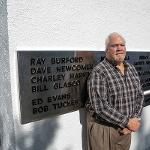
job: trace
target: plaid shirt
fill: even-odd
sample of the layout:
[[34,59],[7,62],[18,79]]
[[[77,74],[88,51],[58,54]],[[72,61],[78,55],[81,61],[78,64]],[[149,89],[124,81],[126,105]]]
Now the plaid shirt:
[[106,58],[94,68],[89,77],[87,84],[88,91],[90,103],[93,107],[94,111],[98,117],[103,119],[108,122],[121,127],[123,128],[127,125],[129,118],[136,117],[140,117],[143,106],[143,102],[144,98],[143,92],[141,88],[140,82],[137,71],[135,70],[134,66],[126,62],[124,62],[125,68],[125,73],[123,76],[121,73],[113,63],[109,61]]

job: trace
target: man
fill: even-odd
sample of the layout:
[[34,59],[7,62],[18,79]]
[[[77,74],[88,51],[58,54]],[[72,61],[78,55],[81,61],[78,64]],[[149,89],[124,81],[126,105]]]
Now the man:
[[120,34],[116,33],[111,33],[107,38],[105,42],[106,46],[106,55],[105,59],[96,66],[91,73],[88,80],[87,85],[89,97],[89,101],[87,102],[86,107],[88,111],[87,116],[87,122],[88,150],[129,150],[131,142],[131,132],[135,132],[139,129],[140,125],[140,119],[141,113],[143,106],[143,102],[144,96],[141,87],[139,78],[134,66],[125,61],[126,49],[125,40]]

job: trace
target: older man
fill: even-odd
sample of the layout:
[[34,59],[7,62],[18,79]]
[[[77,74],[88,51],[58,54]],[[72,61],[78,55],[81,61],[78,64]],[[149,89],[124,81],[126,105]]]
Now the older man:
[[88,143],[88,150],[129,150],[131,142],[131,132],[134,132],[138,130],[140,126],[140,117],[143,106],[143,98],[144,100],[143,92],[141,88],[140,82],[138,74],[133,65],[130,64],[124,60],[126,55],[126,46],[125,40],[120,34],[116,33],[111,33],[107,38],[105,42],[106,44],[106,55],[105,59],[96,66],[91,73],[89,77],[87,85],[89,97],[89,101],[87,102],[86,107],[88,111],[87,117]]

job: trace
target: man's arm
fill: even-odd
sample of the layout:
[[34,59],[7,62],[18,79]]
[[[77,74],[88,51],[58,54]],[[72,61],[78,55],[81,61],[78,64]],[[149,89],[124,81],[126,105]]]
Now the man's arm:
[[137,95],[135,99],[136,102],[134,103],[136,104],[134,114],[133,112],[132,118],[129,119],[127,126],[127,128],[124,128],[122,131],[122,133],[127,134],[125,133],[130,133],[131,131],[135,132],[138,131],[139,127],[140,129],[141,122],[141,118],[140,118],[143,107],[144,95],[144,93],[143,93],[140,81],[138,74],[138,73],[135,68],[134,66],[132,67],[133,69],[132,71],[135,77],[137,86],[136,91],[137,89]]
[[144,93],[142,89],[141,82],[140,84],[140,79],[136,70],[135,71],[135,67],[134,69],[136,77],[137,89],[137,95],[135,100],[136,102],[135,111],[133,115],[133,117],[135,117],[140,118],[142,112],[144,99]]

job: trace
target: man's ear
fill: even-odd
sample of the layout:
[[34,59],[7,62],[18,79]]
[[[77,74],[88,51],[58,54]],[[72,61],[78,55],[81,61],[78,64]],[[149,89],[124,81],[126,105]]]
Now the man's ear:
[[105,53],[107,53],[108,49],[107,47],[105,50]]

